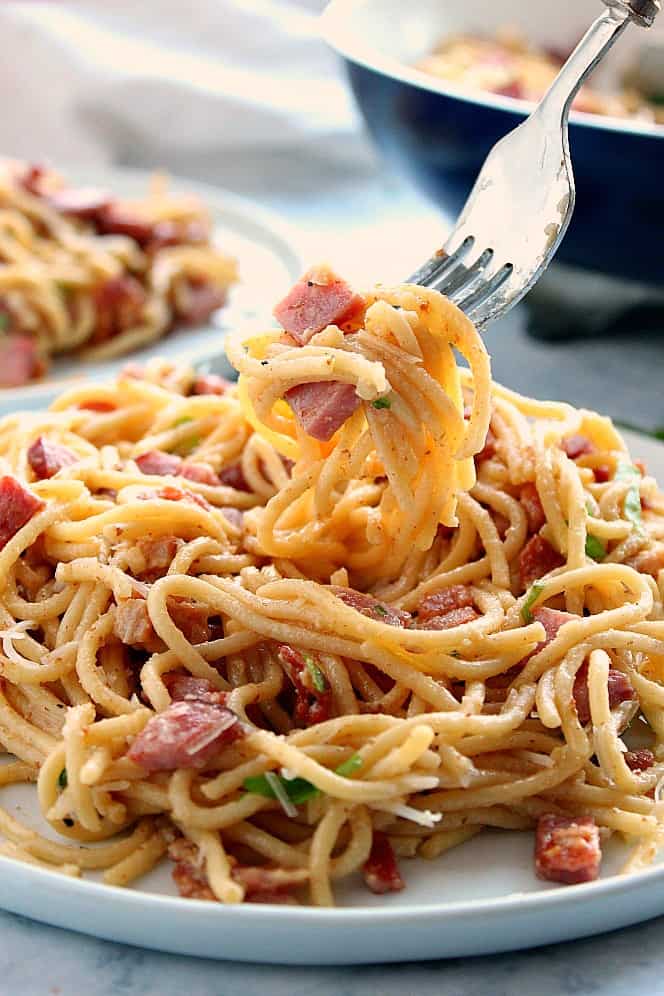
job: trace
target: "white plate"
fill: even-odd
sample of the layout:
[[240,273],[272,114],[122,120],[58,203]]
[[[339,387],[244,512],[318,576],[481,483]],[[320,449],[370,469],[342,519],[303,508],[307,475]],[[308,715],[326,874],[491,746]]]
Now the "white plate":
[[[209,322],[202,326],[177,330],[147,346],[112,360],[88,362],[73,354],[64,354],[55,360],[47,377],[36,383],[16,388],[0,389],[0,415],[14,410],[46,405],[61,391],[83,379],[104,379],[114,377],[128,361],[140,363],[153,355],[199,363],[218,353],[224,333],[247,323],[262,322],[272,324],[271,309],[302,272],[299,254],[295,247],[295,239],[285,222],[269,212],[234,194],[194,181],[171,177],[172,190],[199,195],[209,211],[214,225],[214,239],[221,249],[238,259],[239,283],[230,291],[228,304],[213,315]],[[62,170],[72,183],[105,188],[122,197],[137,197],[145,192],[151,173],[144,170],[117,168],[86,173]]]
[[[120,942],[184,954],[244,961],[319,965],[400,961],[486,954],[582,937],[639,922],[664,913],[664,863],[627,878],[616,874],[627,852],[612,840],[605,849],[601,881],[569,887],[540,882],[533,873],[531,833],[486,832],[433,862],[416,859],[401,862],[407,885],[405,892],[381,897],[371,895],[358,881],[343,884],[338,891],[339,907],[331,910],[269,905],[229,906],[176,897],[168,861],[131,889],[112,888],[95,882],[74,879],[0,857],[0,907],[59,927],[64,927]],[[13,786],[0,792],[0,803],[29,825],[51,836],[37,809],[35,787]],[[664,445],[643,437],[625,433],[632,453],[645,459],[651,472],[664,479]]]

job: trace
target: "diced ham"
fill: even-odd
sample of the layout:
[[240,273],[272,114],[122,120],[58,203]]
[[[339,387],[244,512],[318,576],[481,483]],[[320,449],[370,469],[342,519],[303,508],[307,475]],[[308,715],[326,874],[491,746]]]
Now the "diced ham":
[[97,343],[103,342],[124,331],[140,325],[144,317],[144,310],[147,299],[146,291],[136,278],[128,274],[121,274],[109,279],[97,286],[93,294],[96,319],[92,342]]
[[159,450],[151,450],[143,453],[136,457],[135,461],[140,471],[145,474],[150,475],[164,476],[169,475],[179,475],[182,464],[182,460],[179,456]]
[[49,171],[44,165],[36,164],[27,164],[23,173],[17,176],[17,182],[26,190],[30,193],[36,196],[43,196],[44,192],[44,181],[47,177]]
[[545,523],[546,519],[545,513],[535,483],[528,482],[521,487],[519,495],[519,500],[526,513],[528,524],[528,529],[530,533],[537,533]]
[[564,559],[549,543],[545,538],[536,533],[523,548],[519,556],[520,575],[522,586],[527,587],[534,581],[540,578],[554,569],[564,564]]
[[173,701],[200,701],[225,705],[226,693],[216,689],[207,679],[197,677],[192,675],[174,671],[164,674],[162,679],[168,690]]
[[349,588],[333,585],[330,590],[347,605],[364,615],[370,618],[388,625],[399,627],[405,627],[412,621],[409,613],[403,610],[396,609],[384,602],[377,600],[372,596]]
[[15,333],[0,336],[0,387],[6,388],[21,386],[42,375],[45,371],[45,365],[39,355],[36,341],[32,336]]
[[567,884],[573,884],[592,881],[598,877],[601,860],[599,830],[592,816],[569,817],[547,814],[539,818],[536,835],[535,852],[535,867],[537,875],[542,879]]
[[121,599],[116,607],[113,630],[114,634],[124,645],[145,649],[152,652],[159,650],[163,645],[157,636],[152,625],[146,602],[143,598]]
[[490,92],[503,96],[511,97],[515,99],[525,99],[526,95],[524,88],[521,82],[515,79],[500,86],[492,88]]
[[497,450],[497,438],[489,427],[483,448],[475,455],[475,459],[476,463],[480,463],[486,460],[492,459],[495,455]]
[[[238,864],[235,858],[229,856],[232,878],[245,889],[245,902],[267,902],[283,904],[295,901],[290,894],[292,890],[308,881],[309,871],[303,868],[286,868],[262,866],[245,866]],[[203,860],[196,845],[185,838],[179,837],[169,847],[169,857],[176,863],[172,875],[182,897],[216,901],[216,897],[210,888]]]
[[309,870],[305,868],[291,868],[256,866],[245,866],[237,864],[232,869],[232,878],[246,889],[245,897],[248,901],[259,902],[280,902],[295,888],[304,884],[309,878]]
[[27,452],[27,460],[36,477],[41,480],[53,477],[60,470],[77,462],[78,458],[72,451],[65,447],[50,441],[41,436],[32,443]]
[[170,246],[200,244],[206,242],[209,234],[208,227],[205,222],[199,219],[179,220],[165,219],[155,223],[152,229],[152,233],[146,246],[147,252],[154,252]]
[[45,503],[28,490],[24,488],[16,478],[7,475],[0,477],[0,550],[4,547],[22,527],[26,525],[31,518],[45,507]]
[[220,376],[215,374],[199,375],[194,381],[191,392],[194,395],[224,395],[232,386],[231,382]]
[[611,478],[611,471],[609,465],[602,464],[593,468],[593,474],[596,483],[607,483]]
[[655,757],[652,751],[648,749],[640,749],[632,751],[627,751],[623,756],[626,763],[630,770],[637,772],[643,771],[652,767],[655,763]]
[[196,325],[205,322],[211,315],[215,311],[226,303],[227,293],[224,288],[218,287],[205,280],[196,280],[191,279],[179,281],[177,294],[175,298],[175,311],[180,322],[191,325]]
[[96,220],[101,212],[111,205],[111,196],[105,191],[95,188],[65,188],[50,193],[47,197],[48,204],[60,213],[83,220]]
[[244,512],[240,509],[230,506],[225,506],[221,508],[223,516],[234,526],[240,530],[243,528]]
[[555,638],[559,630],[565,623],[580,618],[572,614],[544,606],[534,609],[532,614],[534,619],[542,624],[545,630],[545,639],[536,645],[535,649],[520,662],[521,665],[525,665],[529,661],[531,657],[538,653],[551,643]]
[[299,345],[304,345],[316,334],[332,323],[346,331],[355,330],[361,323],[365,305],[364,300],[351,289],[347,283],[326,267],[312,268],[296,283],[283,300],[276,305],[273,313],[277,320]]
[[138,540],[137,544],[145,562],[145,573],[158,576],[167,571],[179,548],[178,538],[173,535],[166,535],[153,538],[143,538]]
[[251,488],[246,480],[240,463],[235,463],[224,468],[218,473],[219,483],[243,492],[250,492]]
[[133,239],[142,247],[146,246],[153,237],[155,224],[137,214],[129,208],[116,203],[111,203],[97,213],[96,221],[98,230],[101,234],[123,235]]
[[314,655],[310,653],[304,653],[287,645],[280,645],[278,651],[279,660],[296,693],[294,712],[294,719],[297,726],[306,727],[325,721],[330,718],[332,702],[331,689]]
[[[609,707],[612,709],[623,702],[636,699],[636,693],[628,677],[619,670],[610,668],[608,672],[608,689]],[[573,696],[579,721],[583,726],[591,720],[588,683],[588,665],[586,661],[576,673],[573,689]]]
[[425,597],[417,608],[417,614],[418,622],[425,622],[434,617],[444,615],[452,610],[473,606],[473,597],[469,587],[457,583]]
[[445,630],[471,622],[478,618],[478,614],[473,607],[466,606],[454,609],[440,615],[429,617],[425,622],[418,622],[417,628],[428,630]]
[[641,551],[629,560],[629,564],[641,573],[648,574],[657,579],[659,572],[664,569],[664,543],[660,542],[655,542],[648,548]]
[[594,444],[585,436],[579,434],[575,434],[562,439],[560,445],[563,450],[569,458],[575,460],[582,456],[591,454],[597,450]]
[[200,644],[208,641],[209,637],[208,619],[210,614],[208,608],[190,600],[170,595],[167,600],[167,605],[170,617],[176,626],[180,629],[187,640],[193,644]]
[[212,486],[217,486],[221,483],[218,476],[208,464],[197,462],[186,462],[182,464],[180,474],[187,479],[202,484]]
[[360,405],[361,400],[356,393],[354,385],[342,382],[328,382],[322,381],[297,385],[286,392],[285,397],[305,433],[321,441],[329,441],[335,433]]
[[405,888],[405,883],[400,873],[395,854],[387,835],[379,831],[374,830],[370,854],[362,869],[365,883],[370,890],[376,894],[384,894],[389,892],[400,891]]
[[237,715],[223,705],[195,700],[186,699],[174,702],[163,712],[152,717],[141,732],[136,736],[127,753],[129,758],[149,772],[170,771],[183,768],[190,769],[202,769],[221,749],[244,735],[244,730]]

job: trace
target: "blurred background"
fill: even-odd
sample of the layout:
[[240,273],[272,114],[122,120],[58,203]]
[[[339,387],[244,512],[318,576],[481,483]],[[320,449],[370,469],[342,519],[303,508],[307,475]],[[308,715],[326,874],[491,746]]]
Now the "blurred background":
[[[304,261],[326,259],[358,283],[402,280],[443,240],[451,218],[442,198],[427,199],[399,169],[384,139],[376,151],[348,83],[348,67],[361,102],[363,93],[351,60],[346,67],[321,37],[319,17],[326,0],[195,0],[186,6],[178,0],[116,0],[112,5],[88,0],[74,4],[4,3],[0,6],[0,85],[5,96],[1,112],[2,153],[94,174],[95,168],[114,166],[158,167],[223,187],[279,212],[290,224]],[[555,267],[528,302],[486,333],[496,377],[517,389],[607,411],[623,422],[657,433],[664,425],[664,400],[659,380],[664,342],[663,279],[649,277],[648,285],[585,272],[567,265]],[[464,101],[458,101],[437,133],[436,112],[423,118],[425,140],[447,134],[460,122]],[[463,156],[477,157],[483,138],[470,118],[465,121]],[[593,224],[611,240],[611,214],[605,204],[592,215]],[[418,25],[418,0],[382,8],[406,8],[410,27]],[[530,17],[553,11],[546,0],[531,0]],[[387,132],[399,138],[399,120],[387,118]],[[436,6],[460,11],[474,4],[440,3]],[[504,114],[503,130],[518,122],[517,114]],[[643,246],[625,245],[630,260]],[[378,38],[389,34],[387,25],[376,24]],[[590,210],[591,202],[587,194],[577,210]],[[497,2],[491,5],[493,20],[502,16]],[[661,174],[651,179],[661,190]],[[371,121],[372,104],[363,105]],[[378,20],[382,5],[373,3]],[[520,8],[511,3],[510,18]],[[588,9],[602,9],[599,0]]]

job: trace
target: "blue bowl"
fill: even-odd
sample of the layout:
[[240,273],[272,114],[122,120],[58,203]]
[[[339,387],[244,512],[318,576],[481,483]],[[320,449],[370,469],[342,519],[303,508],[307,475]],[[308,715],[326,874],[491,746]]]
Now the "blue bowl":
[[[526,116],[531,106],[522,100],[485,93],[470,93],[411,67],[445,35],[461,32],[487,34],[506,24],[517,24],[528,38],[547,47],[569,48],[602,9],[597,0],[560,0],[555,4],[523,4],[523,0],[421,0],[409,5],[400,0],[333,0],[322,19],[325,36],[344,59],[355,97],[374,140],[388,162],[409,179],[451,217],[457,216],[491,146]],[[575,213],[557,256],[560,261],[612,275],[653,283],[664,284],[664,125],[572,112],[570,127],[570,141],[577,194]],[[606,86],[612,74],[616,80],[647,37],[643,29],[630,25],[598,73],[597,87]],[[656,26],[657,38],[664,35]]]

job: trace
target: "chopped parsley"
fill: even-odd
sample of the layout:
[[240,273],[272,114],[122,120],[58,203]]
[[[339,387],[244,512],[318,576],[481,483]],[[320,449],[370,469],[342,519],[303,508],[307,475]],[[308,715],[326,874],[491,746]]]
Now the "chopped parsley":
[[182,416],[176,420],[173,424],[173,428],[176,428],[182,425],[193,422],[193,418],[190,416]]
[[387,617],[389,613],[387,609],[383,606],[377,603],[373,608],[374,613],[382,617]]
[[534,620],[531,610],[532,607],[546,587],[544,583],[535,582],[531,587],[528,592],[527,596],[521,608],[521,615],[524,622],[529,623]]
[[10,315],[6,312],[0,312],[0,332],[6,332],[10,325]]
[[[288,779],[273,772],[269,772],[262,775],[247,777],[242,784],[248,792],[272,799],[277,799],[278,796],[270,782],[278,781],[278,787],[294,805],[300,805],[310,800],[321,796],[322,792],[306,779],[299,777]],[[349,777],[362,766],[363,761],[359,754],[355,753],[335,769],[335,773],[343,777]]]
[[378,410],[383,409],[391,409],[391,400],[387,396],[383,396],[378,398],[371,403],[373,408]]
[[363,765],[363,759],[358,753],[354,753],[345,761],[340,764],[335,770],[336,774],[345,777],[349,777],[357,771]]
[[[296,806],[321,795],[320,790],[307,780],[299,777],[290,780],[271,772],[278,781],[290,801]],[[246,778],[243,783],[245,789],[249,792],[268,798],[276,799],[277,795],[265,774]]]
[[305,665],[310,677],[315,690],[320,693],[325,693],[328,689],[328,685],[326,677],[321,669],[309,654],[304,654]]
[[606,545],[598,538],[592,535],[587,535],[585,547],[585,552],[588,557],[596,561],[602,561],[606,555],[607,551]]
[[63,768],[60,773],[58,779],[58,785],[61,789],[65,789],[68,784],[68,779],[67,772],[66,768]]

